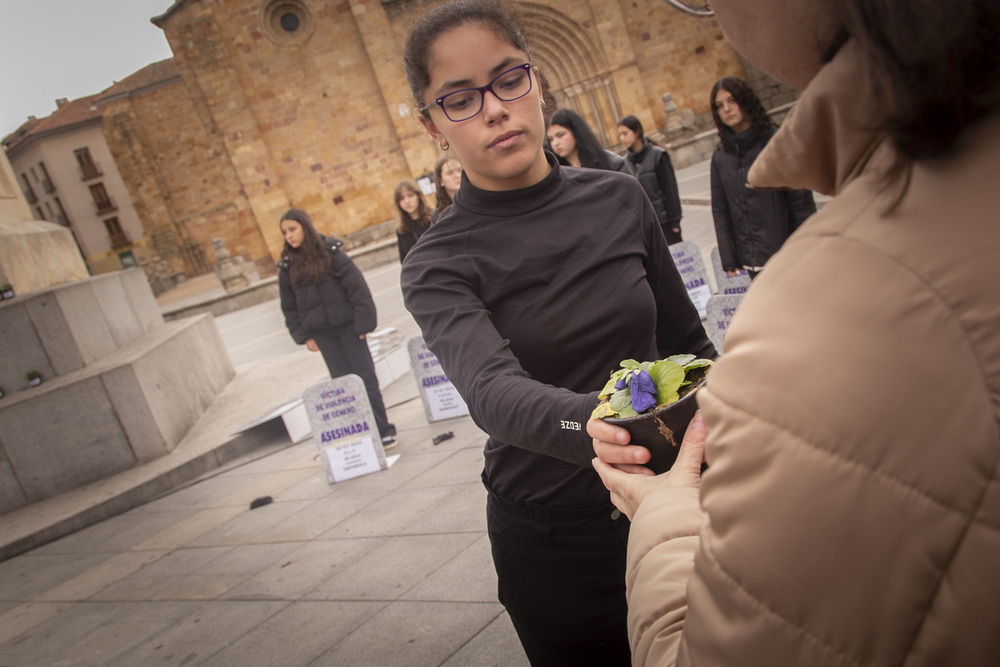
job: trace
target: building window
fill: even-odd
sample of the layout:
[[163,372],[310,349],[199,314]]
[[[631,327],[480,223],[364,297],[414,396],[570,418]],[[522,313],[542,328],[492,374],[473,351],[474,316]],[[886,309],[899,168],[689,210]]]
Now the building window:
[[26,174],[22,172],[21,177],[25,185],[24,194],[26,199],[29,204],[35,204],[38,200],[36,195]]
[[259,19],[263,34],[271,41],[280,46],[300,46],[308,40],[315,30],[316,22],[311,7],[302,0],[270,0],[261,7]]
[[102,175],[100,168],[93,160],[88,148],[84,147],[73,151],[78,163],[78,170],[82,180],[88,180]]
[[121,227],[117,217],[112,217],[103,220],[110,238],[112,248],[116,248],[128,245],[129,241]]
[[127,251],[119,254],[119,258],[123,269],[135,268],[139,267],[132,251]]
[[44,163],[40,162],[38,164],[42,173],[42,179],[41,183],[43,188],[46,193],[51,193],[56,190],[55,186],[51,180]]
[[39,220],[43,220],[45,219],[44,214],[41,208],[42,207],[36,206],[35,210],[37,214],[37,218],[35,218]]
[[56,220],[61,226],[70,227],[70,222],[59,197],[55,196],[53,199],[56,205],[57,210],[56,215]]
[[44,219],[50,221],[54,219],[55,217],[53,213],[53,210],[49,202],[44,202],[45,209],[47,213]]
[[101,214],[115,210],[116,206],[106,191],[102,182],[88,186],[94,202],[96,213]]

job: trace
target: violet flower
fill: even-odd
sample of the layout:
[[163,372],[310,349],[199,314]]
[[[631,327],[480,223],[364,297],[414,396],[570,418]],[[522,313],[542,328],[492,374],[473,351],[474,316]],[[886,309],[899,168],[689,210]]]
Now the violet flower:
[[657,388],[649,373],[644,370],[637,370],[624,374],[620,380],[616,383],[615,388],[621,391],[627,385],[630,391],[632,408],[638,413],[642,413],[652,409],[657,405]]

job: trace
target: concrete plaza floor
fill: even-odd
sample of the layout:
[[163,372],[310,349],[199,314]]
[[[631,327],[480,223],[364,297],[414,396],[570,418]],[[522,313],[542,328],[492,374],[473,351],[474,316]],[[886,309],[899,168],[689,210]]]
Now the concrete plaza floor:
[[[293,445],[282,429],[265,427],[235,450],[233,431],[329,377],[320,356],[295,345],[287,335],[277,300],[215,318],[237,374],[172,455],[13,516],[0,517],[0,541],[76,520],[86,526],[0,563],[0,666],[109,665],[453,666],[528,665],[508,618],[496,598],[496,582],[485,525],[485,492],[479,479],[485,435],[466,417],[428,424],[411,371],[383,390],[390,418],[399,430],[398,462],[388,470],[330,486],[325,478],[312,437]],[[708,205],[707,162],[678,172],[685,204],[684,237],[699,244],[706,258],[715,241]],[[365,272],[379,309],[379,327],[395,327],[408,339],[420,333],[401,303],[398,262]],[[251,500],[270,495],[274,502],[251,510]],[[434,446],[431,438],[448,430],[455,436]],[[130,489],[142,487],[146,495],[130,496]],[[109,517],[93,523],[99,510]],[[145,501],[157,483],[156,498]]]

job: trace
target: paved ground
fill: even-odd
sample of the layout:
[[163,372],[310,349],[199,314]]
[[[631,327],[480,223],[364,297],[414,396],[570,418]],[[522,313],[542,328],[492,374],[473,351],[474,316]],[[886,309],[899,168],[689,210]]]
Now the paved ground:
[[[321,358],[291,343],[275,300],[215,319],[238,374],[170,457],[0,521],[0,540],[49,525],[75,520],[114,501],[129,503],[128,488],[159,483],[165,487],[162,496],[0,563],[0,667],[58,665],[227,665],[518,666],[527,664],[506,614],[495,598],[495,579],[485,529],[485,493],[479,480],[485,436],[468,417],[428,424],[411,372],[383,391],[390,418],[399,427],[399,461],[389,470],[334,485],[326,483],[312,438],[292,445],[280,430],[263,430],[249,453],[218,466],[217,457],[234,430],[328,377]],[[684,236],[699,244],[706,258],[715,241],[708,206],[707,162],[679,172],[682,196],[693,202],[685,205]],[[407,339],[420,333],[401,303],[398,262],[365,272],[379,308],[380,326],[398,328]],[[270,495],[275,502],[250,511],[251,500]],[[455,437],[433,446],[431,437],[450,430]],[[180,482],[170,477],[180,469],[189,472]]]

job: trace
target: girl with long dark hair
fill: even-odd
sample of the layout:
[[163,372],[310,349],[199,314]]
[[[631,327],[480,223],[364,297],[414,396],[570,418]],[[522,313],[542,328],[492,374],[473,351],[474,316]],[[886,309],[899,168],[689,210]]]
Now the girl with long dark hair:
[[554,112],[549,120],[547,135],[550,146],[562,165],[602,169],[632,173],[627,161],[621,156],[603,147],[591,128],[578,113],[570,109],[559,109]]
[[732,76],[719,79],[713,86],[710,97],[710,105],[721,142],[712,156],[710,173],[712,210],[722,268],[731,276],[745,269],[753,279],[785,241],[817,209],[811,191],[785,189],[759,190],[747,186],[748,173],[756,158],[777,130],[756,94],[744,80]]
[[311,218],[306,211],[292,208],[281,215],[280,226],[285,243],[282,258],[278,261],[280,303],[289,332],[295,342],[322,354],[332,378],[354,373],[363,379],[383,446],[389,448],[396,445],[396,428],[388,420],[373,362],[365,336],[376,328],[377,320],[376,308],[364,276],[347,254],[340,249],[341,242],[331,236],[325,237],[317,232]]

